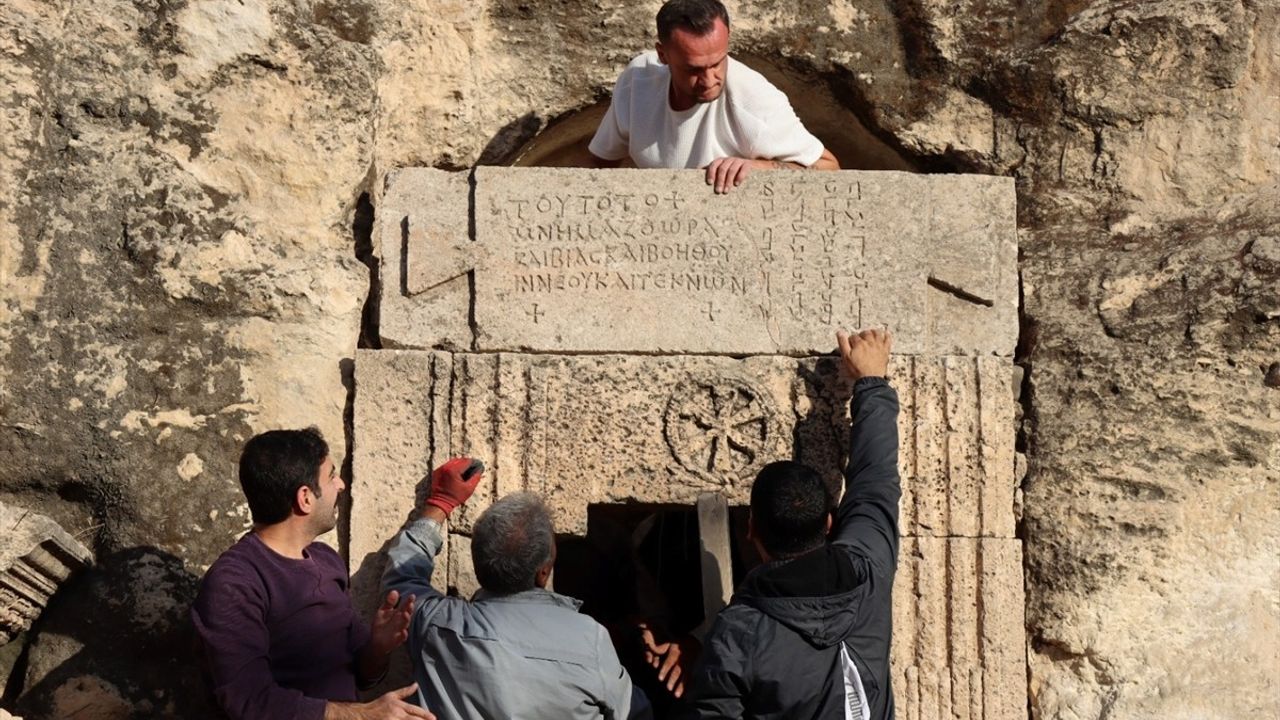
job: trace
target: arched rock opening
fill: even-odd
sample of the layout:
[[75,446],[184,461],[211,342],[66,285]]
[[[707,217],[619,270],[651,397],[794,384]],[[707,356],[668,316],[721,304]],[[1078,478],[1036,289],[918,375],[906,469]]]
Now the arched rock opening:
[[[773,61],[761,55],[734,53],[734,57],[759,72],[786,94],[801,121],[838,158],[843,169],[919,171],[918,165],[871,130],[861,121],[857,112],[840,99],[821,73]],[[546,167],[584,167],[591,163],[587,146],[609,106],[606,99],[570,112],[552,120],[510,156],[497,164]]]

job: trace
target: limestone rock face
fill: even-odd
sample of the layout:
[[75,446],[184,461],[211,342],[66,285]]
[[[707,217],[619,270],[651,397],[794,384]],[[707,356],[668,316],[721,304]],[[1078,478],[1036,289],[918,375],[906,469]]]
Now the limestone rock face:
[[[653,43],[653,2],[433,2],[236,0],[201,2],[11,0],[0,8],[0,494],[49,516],[73,534],[86,531],[102,562],[145,573],[151,560],[118,549],[157,547],[195,575],[246,526],[247,515],[233,477],[242,440],[267,427],[317,424],[343,453],[344,370],[361,334],[369,344],[458,313],[454,306],[412,316],[396,301],[375,302],[397,248],[368,233],[369,214],[382,207],[385,176],[399,167],[465,168],[479,161],[504,163],[554,119],[598,103],[627,59]],[[915,167],[1012,176],[1016,182],[1023,305],[1018,361],[1024,365],[1020,445],[1027,458],[1018,536],[1025,541],[1030,709],[1040,718],[1246,717],[1275,715],[1280,583],[1280,380],[1280,316],[1277,200],[1280,9],[1273,0],[1177,0],[1170,2],[744,2],[732,3],[735,52],[765,59],[794,83],[793,104],[805,116],[804,92],[821,92]],[[160,663],[119,665],[120,643],[85,637],[59,650],[38,622],[27,687],[43,717],[55,716],[53,699],[114,693],[149,717],[168,713],[153,691],[183,687]],[[95,659],[99,682],[56,670],[69,653]],[[469,350],[469,338],[448,336],[434,350]]]
[[376,59],[369,49],[282,5],[256,1],[199,3],[6,4],[4,10],[5,136],[0,233],[5,291],[0,304],[0,403],[4,417],[0,479],[7,490],[38,497],[52,516],[75,530],[97,524],[96,538],[110,548],[148,543],[206,565],[248,521],[233,474],[236,446],[257,429],[317,424],[341,447],[343,390],[336,363],[355,341],[367,275],[354,257],[349,220],[371,160],[367,129]]
[[[343,39],[308,7],[258,1],[61,3],[20,0],[0,7],[0,358],[0,486],[4,495],[47,515],[115,562],[137,559],[114,551],[145,546],[190,563],[197,573],[249,525],[234,469],[239,446],[254,432],[271,427],[319,425],[341,456],[344,389],[338,364],[354,350],[368,280],[353,248],[351,218],[371,163],[376,54],[364,44]],[[152,696],[148,684],[163,687],[174,673],[171,661],[144,677],[145,659],[136,665],[137,682],[113,684],[127,703]],[[99,642],[84,651],[119,665],[121,648]],[[27,688],[52,689],[33,675]],[[92,604],[67,612],[93,614]]]

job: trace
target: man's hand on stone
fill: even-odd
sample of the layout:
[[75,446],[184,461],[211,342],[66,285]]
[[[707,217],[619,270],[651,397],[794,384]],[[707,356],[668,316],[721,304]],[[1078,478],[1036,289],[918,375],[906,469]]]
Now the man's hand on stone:
[[706,184],[714,186],[715,193],[722,194],[729,192],[731,188],[739,186],[753,169],[777,169],[786,167],[786,164],[771,160],[758,160],[735,157],[724,157],[714,161],[706,167]]
[[836,336],[842,360],[842,367],[855,381],[864,377],[882,377],[886,376],[892,341],[891,333],[886,329],[866,329],[852,336],[842,330],[837,331]]
[[463,476],[473,464],[473,459],[462,457],[452,459],[435,469],[432,475],[432,483],[430,495],[425,502],[428,508],[433,507],[439,510],[447,517],[452,511],[465,502],[473,494],[483,475],[483,470],[476,470],[467,477]]
[[404,643],[408,635],[408,629],[414,609],[415,595],[410,594],[401,601],[398,591],[392,589],[387,595],[385,601],[378,609],[373,617],[370,643],[374,652],[384,656]]

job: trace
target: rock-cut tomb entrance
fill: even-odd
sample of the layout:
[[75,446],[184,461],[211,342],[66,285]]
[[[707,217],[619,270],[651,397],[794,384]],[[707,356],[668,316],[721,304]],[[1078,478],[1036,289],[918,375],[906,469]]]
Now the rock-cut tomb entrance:
[[666,585],[693,582],[694,603],[657,592],[690,625],[720,606],[752,561],[742,542],[741,519],[755,471],[774,458],[798,457],[838,483],[845,449],[850,387],[837,376],[834,330],[883,323],[897,335],[890,377],[901,398],[902,549],[894,594],[893,683],[903,718],[1025,718],[1026,680],[1021,542],[1015,537],[1013,353],[1019,329],[1014,187],[1010,178],[866,171],[829,173],[759,172],[727,196],[714,196],[697,171],[479,168],[465,173],[413,167],[389,175],[375,233],[382,257],[381,348],[357,355],[350,558],[361,576],[376,577],[383,546],[403,522],[429,469],[455,454],[479,457],[488,465],[485,482],[452,520],[435,583],[467,597],[477,586],[470,564],[469,535],[479,513],[495,498],[520,489],[541,493],[552,509],[566,557],[556,571],[563,587],[591,585],[590,570],[618,539],[667,570]]

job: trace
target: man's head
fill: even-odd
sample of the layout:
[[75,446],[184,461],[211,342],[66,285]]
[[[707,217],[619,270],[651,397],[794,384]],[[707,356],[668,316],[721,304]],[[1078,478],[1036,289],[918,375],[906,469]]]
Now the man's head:
[[792,461],[778,461],[765,466],[758,474],[752,487],[750,503],[750,534],[765,555],[774,558],[791,557],[811,550],[823,544],[831,525],[831,513],[834,503],[826,485],[816,471],[803,464]]
[[276,524],[296,517],[305,522],[318,536],[336,526],[338,496],[345,486],[329,456],[329,449],[319,430],[313,427],[301,430],[278,430],[262,433],[250,439],[246,444],[239,461],[239,478],[255,524],[264,526]]
[[658,42],[656,47],[660,61],[669,66],[671,74],[671,101],[674,109],[683,111],[694,104],[715,101],[723,91],[728,62],[729,18],[727,11],[719,0],[668,0],[660,9],[657,15]]
[[509,594],[546,586],[554,566],[555,554],[554,530],[548,510],[540,498],[532,493],[521,492],[508,495],[495,502],[483,513],[475,524],[471,545],[473,564],[479,584],[488,591],[497,594]]

